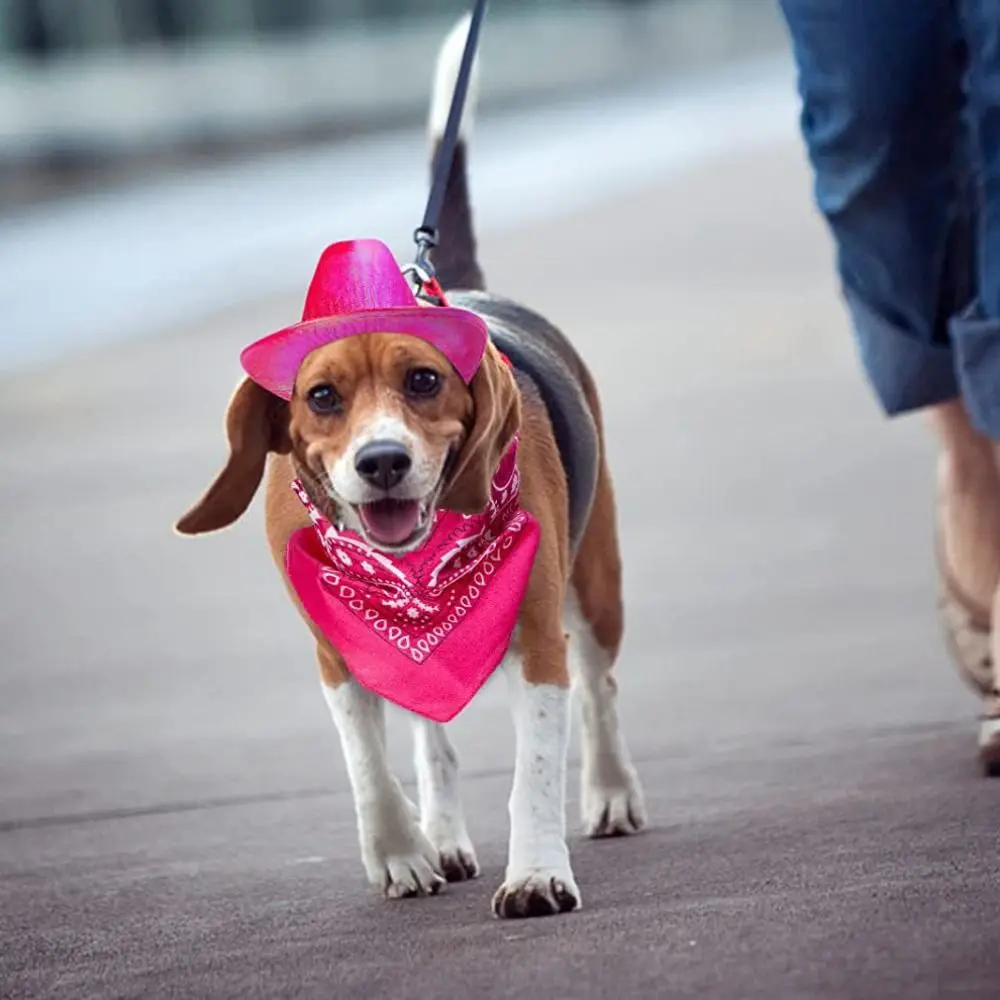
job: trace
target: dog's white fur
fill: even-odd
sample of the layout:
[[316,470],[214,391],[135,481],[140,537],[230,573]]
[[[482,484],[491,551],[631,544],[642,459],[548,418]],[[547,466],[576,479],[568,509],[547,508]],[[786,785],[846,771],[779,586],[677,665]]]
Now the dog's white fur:
[[[450,111],[451,103],[471,22],[471,15],[467,14],[458,21],[443,43],[436,62],[428,121],[428,134],[432,142],[443,136]],[[479,58],[476,54],[470,76],[466,99],[459,128],[459,135],[464,139],[471,135],[479,93]]]
[[421,505],[420,527],[425,530],[415,533],[411,541],[392,549],[397,553],[416,549],[425,539],[432,518],[443,471],[444,455],[436,461],[429,453],[420,437],[412,431],[390,405],[373,413],[372,417],[354,437],[343,453],[326,468],[328,483],[327,490],[336,504],[341,526],[353,530],[377,548],[355,507],[379,498],[381,494],[361,478],[356,467],[358,452],[366,445],[375,441],[389,441],[403,446],[413,463],[403,482],[393,493],[395,498],[420,501]]
[[570,697],[567,689],[553,685],[525,683],[520,655],[514,652],[505,659],[504,666],[508,681],[516,744],[514,775],[509,801],[510,829],[508,860],[503,890],[514,892],[530,888],[543,895],[552,895],[554,879],[580,900],[580,894],[571,867],[565,834],[566,757],[568,746]]
[[374,441],[391,442],[402,446],[411,458],[412,465],[403,482],[392,494],[399,499],[422,500],[432,493],[441,475],[441,464],[432,462],[421,440],[393,410],[388,408],[373,411],[371,417],[352,439],[350,444],[336,460],[330,463],[327,473],[335,494],[334,499],[354,505],[363,504],[380,498],[383,494],[361,478],[356,468],[357,456],[360,450]]
[[420,808],[420,825],[425,835],[438,852],[442,867],[462,868],[471,878],[479,874],[479,865],[467,828],[459,791],[459,764],[457,755],[448,738],[444,726],[418,717],[413,717],[414,761],[418,784]]
[[581,708],[582,732],[581,808],[584,831],[590,837],[612,829],[619,833],[635,833],[646,823],[646,811],[641,787],[619,725],[614,682],[609,672],[610,656],[595,640],[591,628],[580,612],[576,596],[571,587],[564,613],[564,628],[569,637],[569,662],[574,692]]
[[418,825],[415,809],[388,765],[384,702],[352,680],[333,688],[323,685],[323,692],[338,732],[354,800],[362,860],[369,881],[391,898],[436,892],[444,881],[440,873],[438,853]]

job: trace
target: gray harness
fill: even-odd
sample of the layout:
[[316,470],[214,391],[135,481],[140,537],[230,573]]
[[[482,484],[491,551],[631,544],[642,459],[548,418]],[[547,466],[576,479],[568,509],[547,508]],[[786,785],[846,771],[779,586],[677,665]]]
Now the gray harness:
[[449,304],[475,312],[487,322],[492,343],[511,360],[522,393],[535,393],[543,402],[552,426],[568,485],[571,553],[575,554],[588,521],[596,487],[598,471],[599,441],[596,426],[583,390],[577,357],[564,335],[538,314],[510,300],[482,291],[448,291],[447,296]]

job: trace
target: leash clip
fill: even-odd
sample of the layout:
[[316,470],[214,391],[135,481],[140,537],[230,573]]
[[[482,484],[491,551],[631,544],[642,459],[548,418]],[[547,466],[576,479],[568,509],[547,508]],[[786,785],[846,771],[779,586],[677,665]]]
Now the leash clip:
[[430,253],[437,245],[437,232],[425,226],[420,226],[414,233],[413,238],[417,248],[413,263],[407,265],[402,268],[403,272],[411,281],[414,287],[414,294],[418,297],[437,305],[442,304],[443,294],[435,277],[435,269],[430,259]]
[[413,238],[417,249],[415,257],[415,265],[421,269],[429,278],[434,278],[435,269],[430,259],[430,253],[438,244],[438,235],[436,230],[425,225],[422,225],[415,230]]
[[447,305],[444,292],[434,274],[433,267],[426,258],[426,252],[418,252],[415,261],[402,267],[402,272],[412,285],[415,297],[436,306],[442,306]]

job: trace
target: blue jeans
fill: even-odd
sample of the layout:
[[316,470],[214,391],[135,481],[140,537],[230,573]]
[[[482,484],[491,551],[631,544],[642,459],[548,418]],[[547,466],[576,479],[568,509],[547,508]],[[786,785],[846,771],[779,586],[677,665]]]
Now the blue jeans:
[[780,0],[795,54],[802,105],[800,125],[814,173],[816,202],[834,235],[841,284],[864,368],[885,411],[892,416],[961,396],[975,427],[1000,440],[1000,0]]

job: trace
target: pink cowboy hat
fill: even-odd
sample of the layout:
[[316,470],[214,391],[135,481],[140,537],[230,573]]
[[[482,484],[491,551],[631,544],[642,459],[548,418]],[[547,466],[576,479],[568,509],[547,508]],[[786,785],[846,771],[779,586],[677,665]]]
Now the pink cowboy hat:
[[341,241],[328,246],[321,256],[307,294],[301,322],[264,337],[245,348],[241,355],[242,366],[253,381],[285,400],[291,399],[299,366],[311,352],[321,346],[351,336],[366,333],[394,333],[414,335],[440,350],[467,384],[473,377],[483,357],[489,333],[483,320],[471,311],[449,307],[427,307],[419,305],[409,284],[388,247],[376,239]]

